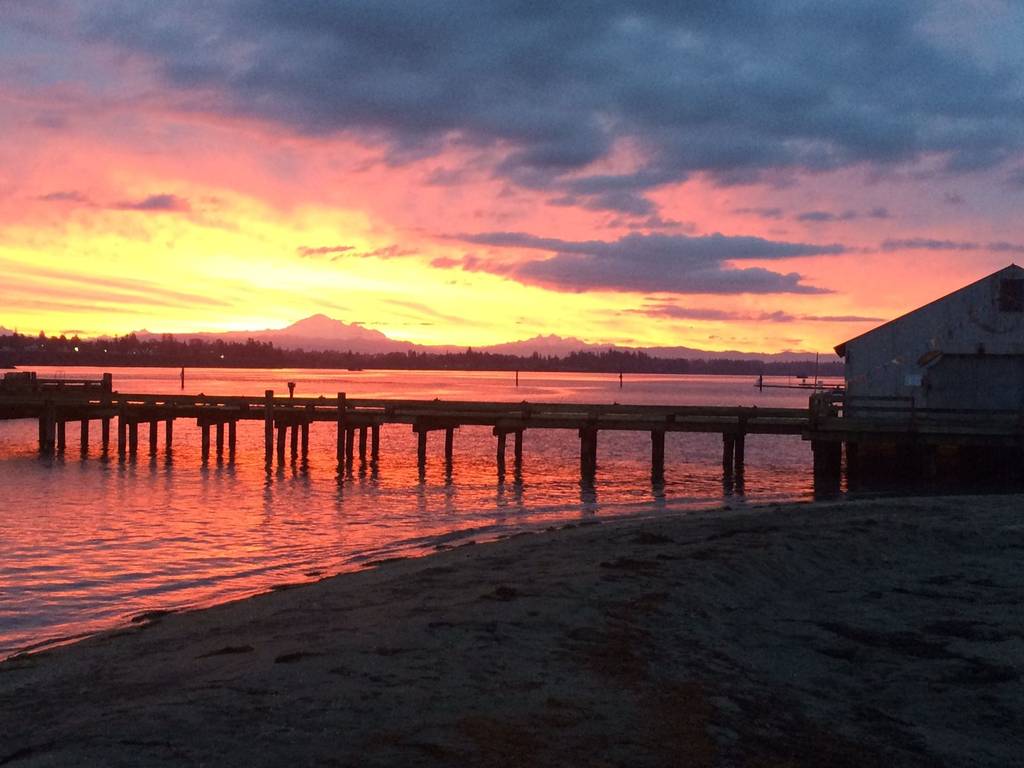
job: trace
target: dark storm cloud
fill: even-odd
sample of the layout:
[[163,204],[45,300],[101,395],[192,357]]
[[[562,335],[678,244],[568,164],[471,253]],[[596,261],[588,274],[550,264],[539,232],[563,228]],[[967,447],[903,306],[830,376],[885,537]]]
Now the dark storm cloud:
[[[90,39],[148,56],[168,83],[186,93],[196,108],[259,117],[307,134],[345,134],[387,142],[394,162],[436,154],[451,144],[503,153],[495,173],[522,186],[547,189],[590,207],[646,216],[645,191],[704,172],[723,183],[749,183],[767,169],[826,170],[866,163],[880,166],[940,155],[951,172],[969,171],[1003,162],[1024,145],[1019,71],[990,64],[930,37],[927,2],[878,0],[836,3],[725,0],[526,3],[494,0],[417,3],[399,1],[239,0],[206,4],[169,0],[99,2],[80,20]],[[621,175],[593,175],[587,169],[625,141],[639,160],[634,170]]]
[[539,250],[554,253],[551,257],[510,265],[506,262],[469,257],[436,265],[500,274],[520,282],[565,291],[593,290],[698,294],[775,293],[827,293],[824,289],[804,284],[798,273],[779,273],[759,267],[736,268],[726,262],[749,260],[771,260],[845,253],[845,247],[835,244],[821,245],[772,241],[756,237],[714,235],[700,236],[649,234],[630,234],[614,241],[570,241],[515,232],[495,232],[456,236],[462,241],[491,247]]
[[121,201],[112,206],[114,209],[149,212],[187,212],[192,209],[188,201],[172,194],[154,194],[138,200]]
[[795,218],[799,221],[807,223],[821,223],[841,221],[852,221],[862,217],[878,219],[884,219],[892,217],[886,207],[874,207],[864,213],[850,209],[839,212],[816,210],[799,213]]

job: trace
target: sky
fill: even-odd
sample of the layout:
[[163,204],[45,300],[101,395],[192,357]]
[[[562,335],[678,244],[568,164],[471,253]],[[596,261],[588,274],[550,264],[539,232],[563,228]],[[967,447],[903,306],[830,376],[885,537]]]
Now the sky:
[[224,0],[214,3],[136,0],[0,0],[0,326],[21,331],[88,335],[276,328],[317,312],[417,343],[487,345],[552,333],[607,344],[757,351],[821,351],[1024,257],[1024,4],[1016,0],[798,2],[694,0],[400,2],[395,0]]

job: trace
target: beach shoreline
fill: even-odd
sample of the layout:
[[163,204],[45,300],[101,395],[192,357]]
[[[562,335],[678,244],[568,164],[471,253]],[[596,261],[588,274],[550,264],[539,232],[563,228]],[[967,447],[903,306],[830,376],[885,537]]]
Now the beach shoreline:
[[244,764],[429,765],[1007,765],[1024,751],[1022,664],[1024,645],[1022,495],[825,502],[630,518],[551,530],[405,559],[195,611],[149,617],[148,621],[0,663],[0,763],[18,765]]

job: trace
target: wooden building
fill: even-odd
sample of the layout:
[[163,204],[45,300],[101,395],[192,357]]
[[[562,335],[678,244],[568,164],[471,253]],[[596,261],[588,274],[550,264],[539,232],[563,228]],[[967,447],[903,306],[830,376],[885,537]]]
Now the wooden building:
[[959,410],[1024,410],[1024,269],[1013,264],[954,292],[843,343],[834,348],[845,363],[846,412],[852,416],[871,408],[877,415],[880,402],[889,402],[893,410],[909,408]]

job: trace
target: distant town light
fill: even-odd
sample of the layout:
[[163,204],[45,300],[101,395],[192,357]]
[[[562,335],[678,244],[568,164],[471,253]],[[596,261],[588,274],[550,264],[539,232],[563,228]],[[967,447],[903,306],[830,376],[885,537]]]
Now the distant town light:
[[73,348],[76,353],[80,352],[79,351],[79,347],[77,346],[76,346]]

